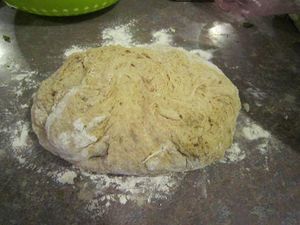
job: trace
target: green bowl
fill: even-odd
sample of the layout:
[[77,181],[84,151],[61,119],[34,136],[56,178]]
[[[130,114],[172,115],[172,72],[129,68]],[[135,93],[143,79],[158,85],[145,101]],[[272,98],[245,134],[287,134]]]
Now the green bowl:
[[117,2],[119,0],[4,0],[8,5],[19,10],[35,14],[49,16],[71,16],[84,14],[96,11],[107,7]]

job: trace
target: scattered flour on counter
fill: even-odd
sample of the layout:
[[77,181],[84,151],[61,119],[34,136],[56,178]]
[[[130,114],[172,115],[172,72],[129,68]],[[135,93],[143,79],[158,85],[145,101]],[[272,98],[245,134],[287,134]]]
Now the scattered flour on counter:
[[26,91],[34,89],[38,87],[38,83],[35,78],[38,74],[36,71],[22,71],[17,74],[13,75],[11,79],[12,82],[17,82],[13,89],[12,90],[14,94],[15,94],[17,98],[21,97]]
[[[1,130],[3,137],[7,137],[10,141],[11,152],[14,157],[22,166],[26,165],[27,157],[31,153],[31,149],[33,142],[29,136],[30,129],[30,121],[22,119],[25,115],[27,113],[25,109],[29,108],[28,102],[31,100],[28,98],[26,103],[22,103],[19,97],[22,97],[25,92],[30,91],[38,86],[38,82],[35,78],[38,73],[36,71],[32,71],[22,70],[18,67],[18,71],[11,71],[12,73],[9,80],[6,81],[8,85],[7,87],[11,86],[13,87],[6,90],[14,96],[15,96],[14,109],[2,109],[3,118],[3,122],[9,121],[6,128]],[[13,117],[17,121],[10,121]]]
[[248,93],[254,97],[258,100],[262,100],[266,98],[267,96],[267,94],[258,88],[253,86],[254,87],[250,87],[246,89],[246,93]]
[[262,138],[268,138],[272,135],[267,131],[263,129],[263,128],[258,125],[254,123],[248,123],[242,130],[244,137],[248,139],[249,140],[254,140]]
[[[132,21],[127,24],[116,26],[112,28],[107,28],[103,30],[102,34],[103,46],[109,45],[113,45],[117,44],[128,47],[150,47],[159,48],[162,46],[172,46],[173,42],[173,34],[177,31],[173,28],[169,28],[161,29],[157,31],[153,31],[151,34],[151,43],[144,43],[142,44],[137,42],[131,31],[134,27],[136,21]],[[207,60],[211,60],[213,58],[213,54],[215,50],[210,50],[194,49],[190,51],[190,52],[199,56]]]
[[[140,206],[145,205],[143,204],[154,202],[160,200],[167,199],[176,189],[180,184],[183,178],[184,178],[184,174],[168,175],[164,175],[152,177],[148,176],[143,177],[127,176],[120,176],[98,175],[90,174],[82,171],[82,175],[89,178],[95,186],[93,191],[95,194],[93,198],[88,202],[87,209],[88,211],[93,212],[97,215],[101,215],[106,212],[113,203],[125,204],[129,201],[133,202]],[[83,192],[86,190],[82,190]]]
[[247,103],[243,103],[242,105],[244,110],[247,112],[251,111],[250,110],[250,105]]
[[[129,47],[137,46],[138,47],[150,47],[159,48],[162,46],[172,46],[173,42],[173,34],[177,31],[173,28],[167,28],[158,30],[151,33],[152,37],[150,43],[139,44],[134,38],[131,32],[131,28],[134,26],[135,22],[130,22],[127,24],[123,25],[105,29],[102,34],[102,38],[104,42],[104,45],[112,45],[117,44]],[[190,51],[190,52],[199,56],[207,60],[211,60],[213,58],[213,54],[216,50],[210,50],[194,49]]]
[[17,97],[19,97],[23,95],[24,91],[24,89],[16,89],[14,90]]
[[173,37],[171,33],[174,33],[175,31],[174,29],[170,28],[168,29],[162,29],[158,31],[153,32],[152,35],[153,39],[153,43],[157,45],[171,45],[173,41]]
[[[137,41],[132,32],[135,27],[136,21],[132,19],[129,23],[123,24],[111,27],[105,28],[102,32],[102,46],[115,45],[121,45],[127,47],[151,47],[158,48],[162,46],[171,46],[173,43],[173,34],[177,31],[173,28],[169,28],[161,29],[157,31],[153,31],[151,34],[151,43],[144,43],[142,44]],[[190,51],[190,52],[199,56],[207,60],[211,60],[213,58],[213,54],[215,50],[210,50],[194,49]],[[87,48],[82,47],[73,45],[71,48],[65,50],[64,55],[66,57],[72,54],[72,53],[85,51]]]
[[54,174],[54,178],[56,179],[56,181],[62,184],[74,184],[74,180],[77,176],[77,173],[73,171],[69,170],[64,170],[66,171],[63,171],[55,175]]
[[214,50],[209,50],[195,49],[196,50],[191,50],[190,52],[199,56],[204,59],[209,61],[210,60],[213,58],[213,54]]
[[14,57],[9,56],[3,60],[0,60],[0,66],[1,66],[7,70],[12,73],[16,73],[20,71],[21,66],[23,63],[21,64]]
[[[133,37],[133,36],[131,32],[131,28],[135,25],[135,21],[133,20],[129,22],[130,23],[119,25],[114,27],[110,27],[106,28],[102,31],[102,46],[115,45],[119,44],[120,45],[128,47],[137,45],[136,44]],[[72,46],[64,51],[64,56],[67,57],[74,53],[82,52],[88,49],[87,47],[83,47],[75,45],[72,45]]]
[[[18,67],[13,67],[17,70],[11,71],[10,79],[6,81],[8,87],[13,87],[11,88],[7,88],[7,92],[14,96],[15,102],[13,102],[14,108],[10,109],[6,108],[1,110],[3,117],[3,124],[7,123],[6,127],[0,131],[4,137],[10,139],[10,151],[14,157],[22,166],[26,166],[28,156],[31,152],[31,148],[33,144],[32,140],[29,136],[30,128],[30,121],[27,119],[23,119],[27,113],[27,109],[29,108],[28,102],[30,102],[30,98],[27,99],[26,102],[22,103],[20,97],[22,97],[25,92],[28,94],[32,89],[37,88],[38,84],[36,77],[39,74],[35,71],[24,70]],[[14,119],[12,122],[12,117]]]
[[10,110],[6,109],[4,109],[3,115],[7,116],[11,116],[12,114],[12,112]]
[[10,86],[8,84],[4,83],[1,81],[0,82],[0,88],[4,88]]
[[10,130],[6,127],[2,127],[1,129],[0,127],[0,133],[6,133]]
[[18,72],[20,70],[21,66],[18,64],[14,62],[10,62],[7,66],[7,69],[11,72]]
[[72,46],[64,51],[64,56],[67,57],[73,54],[74,53],[82,52],[86,50],[86,48],[77,46],[76,45],[72,45]]
[[[264,158],[264,163],[263,165],[266,171],[269,171],[269,159],[268,155],[271,148],[271,144],[272,144],[272,148],[278,150],[280,145],[282,148],[282,143],[281,143],[277,140],[273,138],[270,132],[265,130],[260,126],[253,121],[252,122],[249,118],[245,118],[245,125],[242,129],[242,134],[244,138],[248,141],[250,141],[256,143],[255,148]],[[276,143],[278,144],[273,144],[271,143]],[[275,148],[273,147],[276,146]]]
[[22,164],[26,163],[26,158],[21,155],[16,155],[15,157],[18,161],[21,165]]
[[20,107],[22,109],[29,108],[29,105],[27,104],[21,104]]
[[262,3],[257,0],[252,0],[258,7],[262,7]]
[[31,151],[31,147],[33,143],[30,137],[29,138],[29,133],[30,129],[29,122],[21,120],[19,121],[18,121],[13,125],[0,131],[3,135],[8,135],[9,140],[10,138],[11,147],[10,151],[13,157],[23,166],[26,164],[27,160],[28,154],[30,155]]
[[12,142],[12,146],[14,149],[18,148],[22,148],[27,146],[27,142],[28,138],[29,127],[28,123],[22,122],[23,121],[18,121],[16,124],[16,128],[13,133],[14,134],[14,138]]
[[125,204],[127,203],[127,199],[126,196],[122,195],[120,195],[119,199],[120,203],[124,205]]
[[32,86],[30,87],[35,87],[36,85],[36,81],[35,81],[33,76],[37,75],[38,74],[37,71],[21,71],[16,74],[12,76],[11,80],[16,81],[23,81],[27,83],[25,84]]
[[257,149],[258,149],[260,153],[264,155],[267,154],[268,150],[269,142],[269,140],[265,140],[264,142],[258,145],[257,144]]
[[238,162],[244,159],[246,156],[245,152],[242,150],[240,148],[238,144],[239,143],[233,143],[231,147],[230,148],[226,150],[225,154],[224,159],[223,159],[219,161],[223,163],[234,162]]
[[12,80],[20,81],[25,79],[31,76],[32,74],[32,72],[28,72],[30,73],[24,73],[18,74],[13,77],[12,76]]
[[115,45],[117,44],[125,46],[131,46],[135,45],[135,42],[133,36],[131,32],[132,27],[134,26],[135,22],[134,20],[133,20],[129,22],[129,23],[113,27],[111,27],[107,28],[102,31],[102,37],[103,43],[101,44],[105,46],[110,45]]

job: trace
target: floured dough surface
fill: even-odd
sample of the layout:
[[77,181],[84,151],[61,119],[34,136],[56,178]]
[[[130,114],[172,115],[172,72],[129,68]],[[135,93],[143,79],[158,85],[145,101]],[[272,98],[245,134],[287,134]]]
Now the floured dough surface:
[[57,72],[44,81],[35,95],[32,108],[32,122],[33,128],[42,146],[56,155],[80,167],[100,173],[140,175],[145,174],[158,174],[179,171],[195,170],[222,158],[226,149],[231,145],[237,117],[240,107],[240,102],[237,89],[231,82],[217,67],[194,55],[183,50],[172,48],[159,49],[149,48],[127,48],[119,46],[109,46],[89,50],[71,55]]

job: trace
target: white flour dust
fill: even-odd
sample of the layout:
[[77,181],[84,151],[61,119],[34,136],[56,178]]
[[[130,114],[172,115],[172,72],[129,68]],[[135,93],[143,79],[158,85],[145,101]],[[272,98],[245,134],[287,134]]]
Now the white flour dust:
[[153,32],[152,35],[152,42],[158,45],[171,45],[173,41],[173,38],[172,33],[175,33],[175,30],[171,28],[169,29],[162,29],[158,31]]
[[265,130],[260,126],[252,122],[253,123],[247,123],[247,126],[244,127],[242,131],[245,138],[247,138],[249,140],[255,140],[261,138],[269,138],[271,136],[269,132]]
[[27,146],[27,142],[28,138],[29,127],[28,123],[26,123],[22,121],[18,121],[16,124],[16,130],[15,128],[13,135],[14,133],[14,138],[12,142],[12,147],[15,149],[22,148]]
[[9,79],[5,81],[3,87],[7,88],[7,92],[10,96],[10,98],[15,100],[12,107],[4,109],[0,109],[1,113],[3,116],[3,124],[7,123],[5,127],[0,130],[1,136],[7,138],[10,142],[10,152],[14,157],[20,164],[20,165],[25,166],[30,156],[33,144],[33,142],[28,134],[31,132],[31,128],[30,121],[25,116],[28,112],[29,105],[30,99],[31,94],[38,86],[38,82],[36,78],[39,72],[22,69],[17,62],[13,61],[14,66],[10,66],[9,71],[11,73]]
[[10,72],[12,73],[16,73],[20,71],[21,65],[21,64],[16,61],[16,60],[11,57],[7,57],[6,59],[2,60],[0,60],[0,66],[4,67],[6,69]]
[[72,46],[64,51],[64,56],[67,57],[74,53],[82,52],[86,50],[86,48],[77,46],[76,45],[72,45]]
[[[151,32],[151,43],[139,43],[134,36],[132,30],[134,30],[136,23],[135,19],[125,24],[119,25],[112,27],[105,28],[102,32],[102,41],[101,46],[115,45],[119,45],[127,47],[142,47],[149,48],[147,47],[155,48],[159,48],[162,46],[172,46],[173,42],[173,37],[176,32],[175,28],[167,28],[156,31]],[[197,55],[206,60],[211,60],[213,57],[214,50],[192,49],[190,52]],[[69,48],[65,50],[64,55],[66,57],[72,54],[72,53],[85,51],[88,48],[73,45]]]
[[257,149],[258,149],[260,153],[264,155],[267,154],[269,147],[269,139],[266,139],[266,140],[261,143],[262,144],[257,145]]
[[255,101],[255,105],[259,107],[263,106],[262,101],[267,98],[267,94],[258,88],[254,86],[250,83],[248,84],[252,87],[250,87],[246,89],[246,94],[250,95],[253,99],[254,96]]
[[268,151],[270,143],[273,140],[270,132],[265,130],[260,126],[254,122],[249,120],[246,120],[246,124],[244,128],[243,126],[242,132],[243,136],[248,140],[250,141],[254,141],[258,142],[257,146],[256,147],[262,155],[266,155]]
[[12,90],[14,94],[15,94],[17,98],[21,97],[26,91],[34,89],[38,87],[38,84],[35,78],[35,75],[36,77],[38,73],[35,71],[21,71],[21,72],[12,76],[11,81],[16,83],[16,84]]
[[[95,185],[94,192],[94,197],[88,201],[87,208],[90,211],[100,215],[106,212],[112,204],[116,203],[125,204],[129,201],[133,202],[140,206],[149,203],[159,200],[167,199],[176,189],[179,185],[184,176],[183,174],[177,175],[165,175],[153,177],[116,176],[100,175],[93,175],[83,172],[82,175],[90,178]],[[81,190],[82,191],[81,195],[86,191],[87,187],[86,187]]]
[[26,121],[20,120],[15,123],[8,128],[4,130],[1,130],[0,133],[5,133],[3,134],[9,135],[9,137],[11,144],[11,151],[10,151],[16,160],[21,164],[25,164],[26,162],[27,153],[31,153],[31,147],[33,143],[29,136],[30,126],[28,121]]
[[63,171],[55,175],[54,173],[54,179],[55,177],[56,181],[62,184],[74,184],[74,180],[77,176],[77,173],[74,171],[68,170],[64,170],[66,171]]
[[22,104],[21,103],[20,108],[23,109],[29,108],[29,105],[27,104]]
[[196,50],[191,50],[190,52],[199,56],[204,59],[209,61],[210,60],[214,57],[213,56],[214,50],[209,50],[195,49]]
[[245,159],[246,155],[244,151],[240,149],[239,144],[237,143],[233,143],[231,147],[228,149],[227,149],[225,154],[224,159],[220,160],[221,163],[236,162],[238,162],[244,159]]
[[251,148],[253,148],[266,158],[272,142],[277,142],[272,136],[270,132],[265,130],[259,125],[249,118],[241,114],[240,118],[242,118],[243,124],[239,126],[237,126],[236,133],[240,136],[240,140],[239,140],[242,144],[237,143],[233,143],[231,147],[226,150],[224,158],[218,162],[225,163],[235,163],[244,160],[247,156],[246,152],[246,148],[251,141],[252,145]]
[[247,103],[243,103],[243,105],[242,105],[244,110],[247,112],[251,111],[250,110],[250,105]]
[[102,33],[102,38],[103,42],[102,45],[115,45],[117,44],[129,47],[135,45],[135,43],[131,30],[135,23],[135,21],[133,20],[126,24],[121,25],[104,29]]

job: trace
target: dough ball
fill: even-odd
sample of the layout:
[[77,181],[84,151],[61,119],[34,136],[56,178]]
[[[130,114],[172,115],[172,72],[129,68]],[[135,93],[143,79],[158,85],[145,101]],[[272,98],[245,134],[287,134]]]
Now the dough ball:
[[43,82],[34,97],[32,109],[32,125],[41,145],[54,154],[82,168],[99,173],[122,174],[132,175],[157,174],[198,169],[222,158],[226,149],[231,145],[236,124],[236,120],[240,109],[240,102],[237,89],[227,77],[214,65],[186,51],[170,47],[161,49],[136,47],[128,48],[120,46],[110,46],[90,49],[85,52],[72,54],[66,61],[59,70]]

